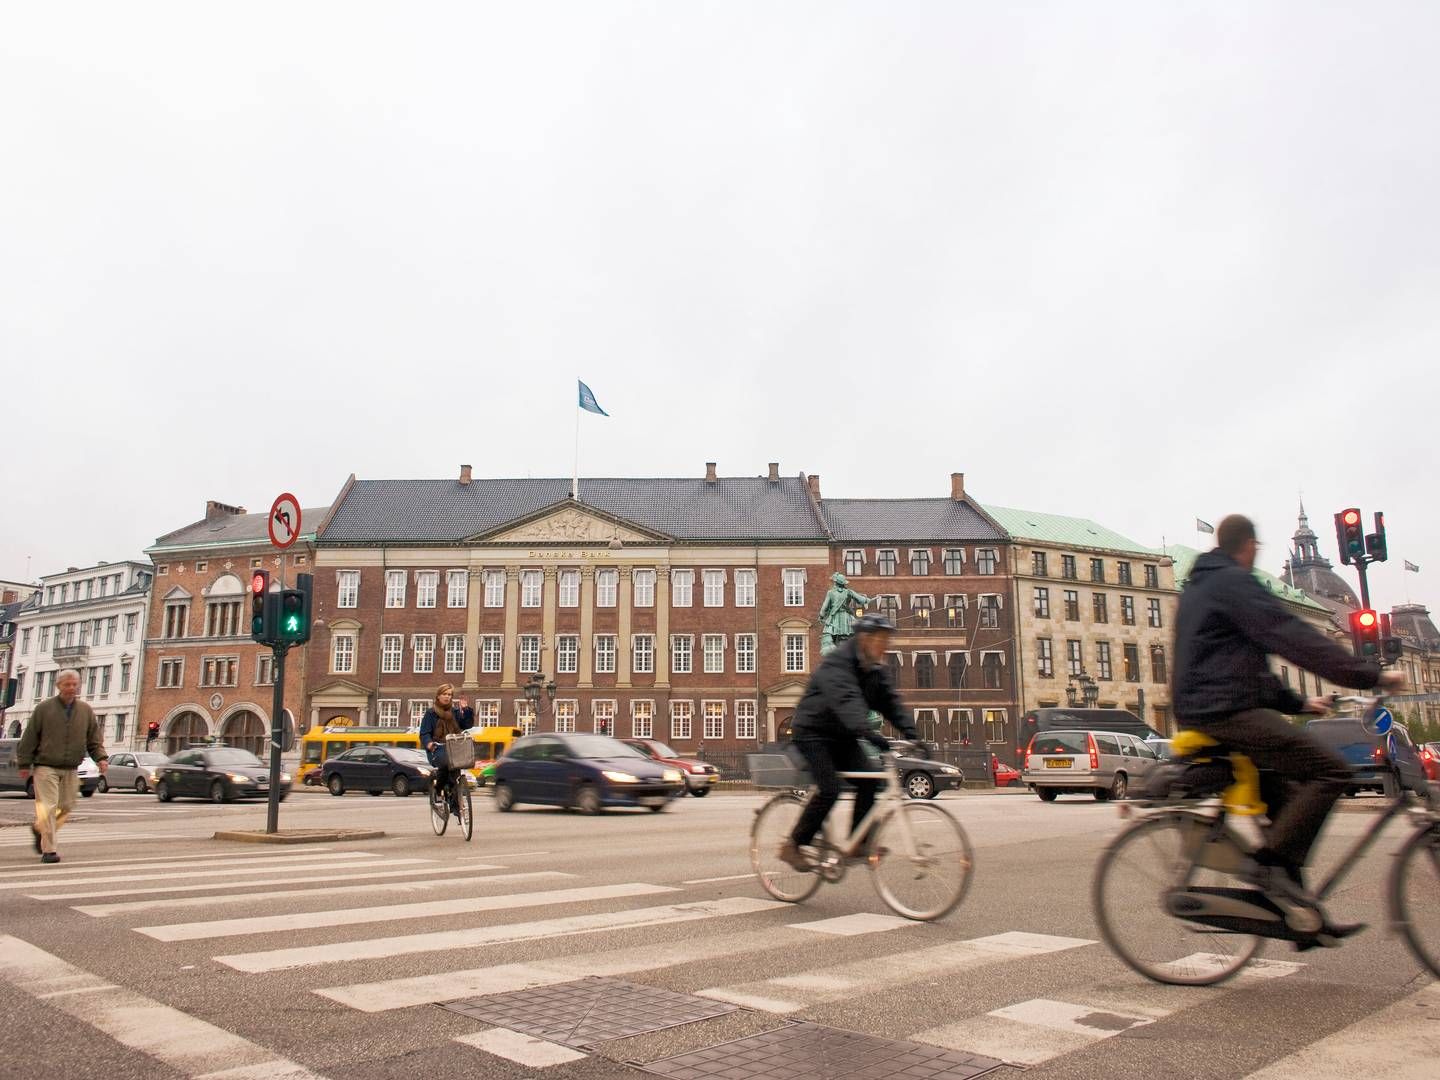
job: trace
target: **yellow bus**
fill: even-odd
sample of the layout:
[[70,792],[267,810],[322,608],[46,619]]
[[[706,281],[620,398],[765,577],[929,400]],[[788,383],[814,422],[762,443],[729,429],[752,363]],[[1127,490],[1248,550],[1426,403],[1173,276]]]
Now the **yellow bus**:
[[[419,749],[418,728],[406,729],[334,725],[312,728],[301,737],[301,760],[295,777],[301,784],[319,785],[321,768],[326,760],[348,749],[361,746],[405,747]],[[476,766],[468,771],[476,785],[481,782],[480,770],[502,756],[511,743],[522,734],[521,729],[507,726],[470,728],[470,733],[476,744]]]

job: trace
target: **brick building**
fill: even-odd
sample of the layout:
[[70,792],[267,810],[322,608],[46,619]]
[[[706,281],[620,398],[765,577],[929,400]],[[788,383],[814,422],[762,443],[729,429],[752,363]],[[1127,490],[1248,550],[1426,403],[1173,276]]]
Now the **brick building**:
[[[203,519],[162,536],[145,552],[152,559],[154,580],[146,629],[144,674],[136,745],[143,748],[149,722],[159,723],[160,740],[153,748],[171,754],[193,742],[215,736],[259,754],[267,752],[274,687],[271,650],[250,641],[248,573],[262,568],[271,572],[273,589],[312,569],[314,528],[326,514],[326,508],[302,510],[302,536],[282,554],[269,544],[265,513],[249,514],[243,508],[210,501]],[[286,705],[300,720],[304,701],[307,649],[291,651],[286,672]]]

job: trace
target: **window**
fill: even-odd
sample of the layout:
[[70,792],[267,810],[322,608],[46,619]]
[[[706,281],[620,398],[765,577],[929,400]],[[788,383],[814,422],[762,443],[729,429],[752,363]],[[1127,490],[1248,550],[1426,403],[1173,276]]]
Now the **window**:
[[526,570],[521,572],[521,608],[537,608],[541,606],[543,579],[542,570]]
[[384,634],[381,639],[381,674],[393,674],[400,673],[403,669],[403,635],[397,634]]
[[614,725],[615,702],[608,700],[592,702],[592,714],[594,733],[607,736],[615,736]]
[[963,548],[948,548],[944,550],[943,569],[945,574],[958,577],[963,571],[963,566],[965,559],[965,552]]
[[[182,638],[186,635],[188,616],[188,601],[166,603],[164,610],[164,631],[162,636],[167,639]],[[57,630],[56,648],[61,647]],[[66,645],[71,644],[67,639]]]
[[1077,590],[1064,590],[1065,619],[1068,621],[1078,621],[1080,616]]
[[[94,699],[96,696],[98,668],[92,667],[87,670],[87,676],[86,697]],[[207,661],[207,665],[211,662]]]
[[355,635],[350,633],[335,633],[332,638],[332,673],[341,674],[353,673],[354,667],[354,657]]
[[981,659],[982,687],[986,689],[1000,689],[1002,685],[1001,671],[1003,664],[1003,657],[1001,653],[995,652],[983,652]]
[[994,575],[997,571],[997,551],[992,548],[981,548],[976,551],[977,559],[977,572],[982,575]]
[[721,570],[704,570],[703,575],[703,606],[708,607],[724,607],[725,572]]
[[540,672],[540,636],[531,634],[519,635],[519,672],[528,674]]
[[500,570],[492,570],[484,572],[484,606],[488,608],[500,608],[505,606],[505,572]]
[[556,642],[556,672],[563,674],[572,674],[578,671],[578,650],[579,640],[577,635],[558,635]]
[[910,549],[910,567],[912,576],[928,576],[930,568],[931,558],[929,549]]
[[576,729],[577,702],[570,700],[562,700],[554,702],[554,713],[555,731],[561,733],[573,733]]
[[1077,677],[1083,673],[1082,642],[1075,639],[1068,639],[1067,644],[1067,671],[1068,675]]
[[444,635],[444,670],[446,674],[463,674],[465,670],[465,640],[464,635]]
[[516,714],[516,724],[521,730],[523,734],[533,734],[536,728],[536,722],[535,705],[525,700],[517,700],[515,704]]
[[237,685],[238,665],[238,657],[205,657],[202,662],[202,673],[201,686],[233,687]]
[[413,673],[433,673],[434,667],[435,635],[429,634],[412,635],[412,649],[413,653],[412,668]]
[[915,659],[916,689],[934,689],[934,677],[935,661],[933,656],[928,653],[919,653]]
[[1108,623],[1108,611],[1106,594],[1097,592],[1092,595],[1092,602],[1094,621],[1097,623]]
[[671,572],[672,590],[672,607],[692,607],[694,577],[694,571],[689,569],[676,569]]
[[929,594],[912,594],[910,598],[911,604],[911,611],[918,617],[920,626],[929,626],[930,613],[933,609],[933,596]]
[[1158,575],[1158,567],[1154,564],[1144,564],[1143,570],[1144,574],[1144,583],[1147,588],[1159,588]]
[[613,608],[617,606],[618,583],[618,570],[611,568],[603,568],[596,571],[595,575],[596,585],[596,607],[601,608]]
[[724,673],[725,669],[724,662],[725,636],[720,634],[704,634],[702,640],[703,669],[705,673]]
[[[255,681],[255,685],[259,686],[266,685],[274,685],[274,667],[272,655],[259,655],[257,659]],[[122,681],[128,681],[128,674],[122,666]]]
[[138,615],[132,613],[125,616],[125,639],[126,643],[133,643],[136,636],[138,624]]
[[1040,678],[1054,678],[1053,659],[1053,643],[1051,638],[1037,638],[1037,670]]
[[400,728],[400,699],[382,699],[377,702],[377,718],[378,726],[388,728]]
[[1117,564],[1117,579],[1119,584],[1128,586],[1133,584],[1132,571],[1132,564],[1127,561],[1119,561]]
[[878,549],[877,554],[877,571],[880,576],[895,576],[898,564],[897,552],[892,549]]
[[671,672],[677,674],[686,674],[692,671],[693,638],[688,635],[671,635]]
[[[218,637],[233,636],[240,632],[241,601],[236,601],[206,603],[206,636]],[[100,626],[97,620],[94,635],[94,641],[97,646],[100,642]]]
[[417,571],[415,576],[417,589],[416,608],[435,608],[437,604],[438,578],[438,571]]
[[999,613],[999,596],[994,594],[984,594],[979,597],[980,628],[995,629],[1000,626]]
[[1049,619],[1050,615],[1049,587],[1034,587],[1034,613],[1036,617]]
[[337,571],[337,608],[354,608],[358,607],[359,571]]
[[735,702],[736,716],[736,738],[743,740],[755,740],[757,736],[757,703],[752,700],[743,700]]
[[605,674],[616,673],[616,657],[617,653],[616,636],[612,634],[600,634],[594,636],[595,661],[594,668],[596,673]]
[[654,636],[649,634],[632,635],[632,673],[639,674],[648,674],[654,672]]
[[564,569],[559,571],[558,578],[558,606],[564,608],[574,608],[579,606],[579,590],[580,574],[577,569]]
[[894,594],[883,594],[874,598],[875,605],[878,611],[894,623],[899,617],[899,596]]
[[114,738],[117,743],[123,742],[126,736],[127,713],[117,713],[114,719]]
[[1006,742],[1006,709],[984,709],[983,714],[987,740],[991,744]]
[[756,672],[756,636],[752,634],[737,634],[735,640],[735,648],[736,652],[735,665],[736,673],[745,674]]
[[488,634],[481,637],[481,672],[486,673],[497,673],[501,671],[503,659],[503,639],[501,635]]
[[1090,558],[1090,580],[1093,582],[1105,582],[1103,559],[1097,558]]
[[409,701],[410,723],[410,727],[418,727],[422,720],[431,703],[429,701],[421,699],[413,699]]
[[19,655],[28,655],[30,646],[31,632],[31,628],[26,628],[21,631]]
[[967,655],[963,652],[954,652],[949,654],[947,658],[949,689],[964,689],[967,666]]
[[1124,676],[1126,682],[1141,682],[1139,654],[1138,645],[1126,643],[1122,645]]
[[[124,658],[121,663],[119,692],[123,694],[129,692],[130,688],[132,669],[132,665],[130,660]],[[262,660],[271,660],[271,657],[262,657]],[[273,677],[268,681],[273,683]]]
[[386,595],[385,604],[386,608],[401,608],[405,607],[406,585],[406,576],[404,570],[391,570],[386,572]]
[[1106,681],[1113,679],[1113,673],[1110,642],[1098,642],[1097,647],[1098,679]]
[[844,552],[844,571],[847,576],[851,577],[863,575],[864,570],[864,549],[849,549]]
[[1121,619],[1123,625],[1131,626],[1135,625],[1135,618],[1134,597],[1127,595],[1123,595],[1120,600],[1121,606]]
[[[1167,675],[1166,652],[1163,645],[1152,645],[1150,651],[1152,677],[1151,681],[1162,685],[1167,682]],[[1288,668],[1282,668],[1282,675],[1285,685],[1289,687],[1289,677]]]
[[653,738],[653,701],[631,701],[632,735],[636,738]]
[[782,574],[783,586],[783,606],[803,607],[805,602],[804,596],[805,574],[804,569],[785,569]]
[[802,634],[785,634],[784,639],[784,671],[788,673],[806,672],[807,668],[807,661],[806,656],[808,635]]
[[1163,625],[1160,600],[1152,598],[1148,600],[1148,623],[1150,627],[1159,628]]
[[1072,555],[1062,555],[1062,577],[1073,580],[1077,578],[1077,574],[1076,557]]
[[949,708],[948,713],[948,719],[953,734],[962,746],[970,746],[973,739],[973,710],[966,708]]
[[464,570],[452,570],[447,571],[447,607],[452,608],[465,608],[468,603],[468,572]]
[[719,740],[724,738],[724,728],[725,706],[724,701],[703,701],[702,705],[703,739]]
[[754,607],[756,603],[756,571],[752,569],[737,569],[735,573],[735,607]]
[[1048,576],[1048,564],[1047,553],[1043,551],[1032,551],[1032,573],[1036,576]]
[[963,629],[965,625],[965,609],[967,605],[966,595],[962,594],[945,594],[944,599],[946,626],[952,629]]
[[689,740],[692,736],[693,702],[687,701],[671,701],[670,706],[671,732],[671,738],[675,740]]
[[633,573],[633,605],[637,608],[650,608],[654,606],[654,600],[656,573],[654,569],[635,569]]
[[500,702],[496,700],[485,700],[476,702],[476,724],[482,727],[498,726],[500,721]]

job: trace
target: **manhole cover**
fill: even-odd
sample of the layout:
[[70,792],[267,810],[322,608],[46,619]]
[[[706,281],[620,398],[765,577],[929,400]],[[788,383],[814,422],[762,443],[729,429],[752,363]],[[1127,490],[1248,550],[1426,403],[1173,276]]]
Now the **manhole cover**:
[[610,978],[594,977],[573,982],[444,1003],[442,1007],[496,1026],[518,1031],[582,1050],[596,1043],[665,1029],[734,1012],[739,1006]]
[[651,1073],[683,1080],[723,1077],[727,1080],[787,1080],[803,1077],[819,1080],[888,1080],[902,1076],[907,1080],[970,1080],[1002,1065],[999,1060],[912,1042],[890,1040],[802,1022],[787,1025],[771,1031],[646,1064],[635,1064]]

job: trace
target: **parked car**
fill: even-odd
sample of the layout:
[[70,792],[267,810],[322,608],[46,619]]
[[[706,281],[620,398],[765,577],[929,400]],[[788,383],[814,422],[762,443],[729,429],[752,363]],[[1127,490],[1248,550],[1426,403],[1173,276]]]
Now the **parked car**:
[[1033,736],[1023,758],[1023,780],[1044,801],[1053,801],[1061,794],[1089,793],[1098,801],[1125,799],[1133,783],[1142,789],[1149,772],[1160,762],[1157,753],[1145,740],[1126,733],[1083,730],[1052,730]]
[[992,754],[992,778],[996,787],[1024,786],[1020,771],[1000,761],[997,755]]
[[[22,782],[19,776],[18,755],[19,738],[0,739],[0,791],[23,791],[27,798],[34,798],[33,773]],[[82,762],[78,770],[81,796],[87,798],[93,796],[99,785],[101,775],[95,762],[87,756]]]
[[609,806],[641,806],[658,813],[686,789],[680,769],[656,761],[619,740],[603,735],[543,733],[525,736],[515,741],[494,770],[494,801],[496,809],[506,813],[522,802],[575,808],[586,814],[599,814]]
[[1141,739],[1164,737],[1160,733],[1128,710],[1049,707],[1028,710],[1018,722],[1016,743],[1017,761],[1023,760],[1024,751],[1035,735],[1042,734],[1052,730],[1065,731],[1098,731],[1126,733]]
[[[220,803],[242,798],[269,796],[269,769],[253,753],[236,747],[217,746],[184,750],[171,756],[161,771],[155,786],[156,797],[163,803],[179,797],[204,798]],[[280,773],[280,798],[284,799],[291,789],[290,774]]]
[[1428,780],[1440,783],[1440,742],[1428,742],[1420,745],[1421,760]]
[[698,797],[706,796],[720,777],[720,771],[713,765],[700,760],[681,756],[666,744],[655,739],[633,738],[622,741],[651,759],[678,769],[681,773],[689,794]]
[[[1393,740],[1367,732],[1359,717],[1332,717],[1310,720],[1304,729],[1342,756],[1351,768],[1351,782],[1345,791],[1348,796],[1363,790],[1372,790],[1387,796],[1394,795],[1400,787],[1421,794],[1426,792],[1426,773],[1419,750],[1412,741],[1404,724],[1395,721],[1390,729]],[[1395,748],[1394,760],[1387,757],[1386,748],[1392,741]]]
[[361,746],[349,749],[325,761],[321,770],[321,783],[335,796],[343,796],[348,789],[364,790],[374,797],[389,789],[398,797],[407,797],[414,791],[427,789],[434,771],[425,754],[417,749],[406,747]]
[[170,760],[166,755],[152,752],[137,752],[121,751],[110,755],[107,771],[98,784],[102,793],[111,790],[132,790],[144,795],[153,788],[163,766]]

